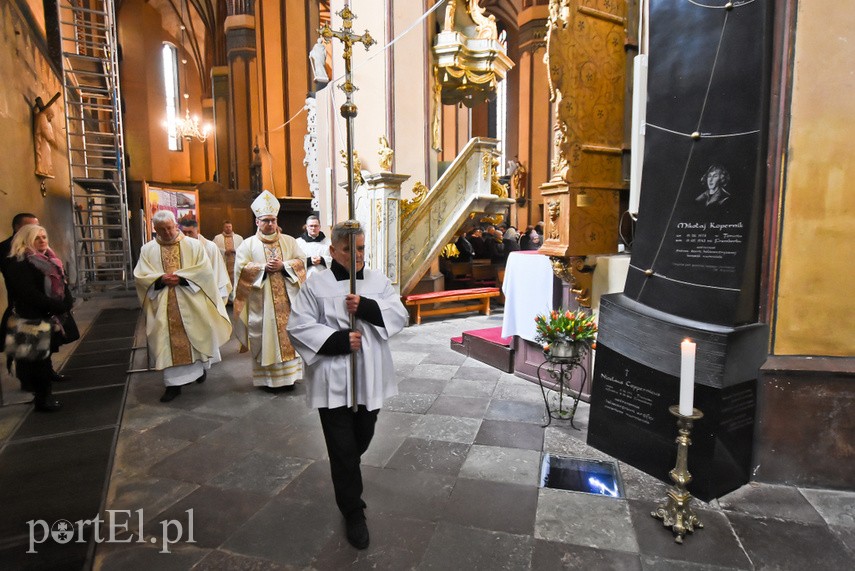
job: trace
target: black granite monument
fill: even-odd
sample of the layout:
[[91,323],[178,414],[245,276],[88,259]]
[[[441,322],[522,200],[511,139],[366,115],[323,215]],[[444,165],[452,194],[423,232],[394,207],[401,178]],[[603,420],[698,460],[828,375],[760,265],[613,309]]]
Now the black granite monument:
[[688,490],[704,500],[719,496],[749,481],[757,373],[766,356],[768,327],[757,322],[759,258],[759,235],[762,225],[771,23],[771,3],[767,0],[683,2],[651,0],[647,119],[639,219],[624,293],[603,297],[600,310],[600,329],[592,390],[588,443],[668,482],[667,472],[674,467],[676,424],[667,407],[678,403],[680,343],[686,337],[697,343],[695,404],[706,416],[696,423],[689,452],[689,469],[694,479]]

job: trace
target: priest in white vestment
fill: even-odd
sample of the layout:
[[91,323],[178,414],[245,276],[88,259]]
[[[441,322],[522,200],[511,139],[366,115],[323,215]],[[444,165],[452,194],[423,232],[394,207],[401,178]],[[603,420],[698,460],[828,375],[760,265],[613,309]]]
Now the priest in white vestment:
[[236,285],[234,301],[235,334],[241,345],[241,352],[249,350],[253,357],[253,384],[268,391],[293,390],[295,382],[302,378],[302,363],[293,346],[286,330],[293,302],[306,275],[304,261],[307,255],[298,247],[294,238],[278,232],[277,217],[280,202],[266,189],[251,205],[256,216],[257,234],[243,241],[236,253],[234,281]]
[[310,215],[306,220],[306,231],[296,239],[299,246],[307,255],[306,263],[307,271],[307,277],[314,273],[329,268],[332,260],[329,251],[330,240],[322,232],[319,218],[314,215]]
[[223,221],[223,229],[222,233],[215,236],[213,241],[219,249],[224,260],[229,278],[231,280],[233,287],[231,299],[234,299],[235,290],[234,275],[234,270],[236,251],[243,241],[243,237],[237,234],[233,230],[233,223],[229,220]]
[[146,330],[148,342],[149,366],[156,370],[162,370],[166,388],[160,402],[169,402],[180,394],[182,386],[193,382],[204,383],[207,368],[221,359],[219,348],[229,340],[231,325],[222,299],[219,294],[209,260],[203,246],[196,240],[186,238],[180,231],[173,214],[164,210],[156,213],[151,220],[157,237],[143,246],[134,273],[137,292],[146,317]]
[[[314,273],[306,282],[293,306],[288,328],[293,342],[304,361],[308,405],[318,409],[328,451],[337,505],[345,518],[348,541],[359,550],[368,547],[369,539],[362,497],[363,487],[360,466],[361,456],[367,449],[373,437],[376,420],[383,400],[398,393],[395,372],[388,340],[407,325],[408,314],[390,280],[380,272],[364,268],[365,235],[361,228],[352,229],[344,222],[333,227],[330,251],[333,259],[330,270]],[[356,258],[356,294],[350,294],[350,234],[354,234]],[[355,396],[351,388],[351,353],[356,353]],[[350,315],[355,315],[355,329],[350,329]],[[357,410],[353,411],[354,397]]]
[[232,290],[232,283],[229,277],[224,260],[218,248],[212,241],[208,240],[199,233],[198,224],[195,220],[185,220],[180,223],[180,228],[184,236],[198,240],[202,244],[209,259],[214,273],[216,285],[224,303],[227,303]]

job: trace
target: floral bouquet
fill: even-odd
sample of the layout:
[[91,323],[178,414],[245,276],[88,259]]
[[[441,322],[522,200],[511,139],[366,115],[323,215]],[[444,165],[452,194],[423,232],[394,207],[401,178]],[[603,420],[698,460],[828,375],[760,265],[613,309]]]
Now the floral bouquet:
[[580,309],[575,311],[567,310],[554,310],[547,314],[540,314],[535,317],[536,329],[536,341],[542,345],[544,351],[548,352],[554,343],[575,343],[582,342],[595,349],[595,342],[597,327],[594,316]]

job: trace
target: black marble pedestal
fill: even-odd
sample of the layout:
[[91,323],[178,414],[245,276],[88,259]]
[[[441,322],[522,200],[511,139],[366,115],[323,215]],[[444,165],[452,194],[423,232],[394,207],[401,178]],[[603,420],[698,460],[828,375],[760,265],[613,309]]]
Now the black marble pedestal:
[[688,490],[703,501],[718,497],[746,483],[750,477],[756,398],[756,383],[759,367],[765,357],[766,326],[759,324],[734,328],[712,326],[675,317],[646,307],[619,294],[602,297],[600,319],[612,324],[598,339],[592,387],[588,444],[669,483],[668,472],[675,466],[677,426],[667,408],[679,402],[680,341],[688,337],[697,343],[697,364],[694,406],[705,414],[692,430],[688,466],[693,478]]

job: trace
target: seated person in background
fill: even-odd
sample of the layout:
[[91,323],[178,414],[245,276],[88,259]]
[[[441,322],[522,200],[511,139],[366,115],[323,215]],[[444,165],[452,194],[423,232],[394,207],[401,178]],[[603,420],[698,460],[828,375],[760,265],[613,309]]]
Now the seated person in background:
[[531,225],[528,225],[525,229],[520,235],[519,240],[520,250],[527,250],[528,248],[529,239],[531,231],[535,228]]
[[487,227],[486,235],[484,239],[489,258],[494,263],[504,263],[506,259],[506,255],[503,244],[503,237],[494,226],[491,225]]
[[503,241],[504,251],[506,255],[512,252],[521,250],[520,249],[519,235],[514,227],[510,227],[504,232]]
[[473,246],[466,237],[466,234],[461,234],[454,243],[459,253],[456,261],[465,262],[471,261],[474,253]]
[[470,233],[468,239],[473,249],[473,258],[478,259],[483,259],[491,257],[487,249],[486,243],[483,237],[483,231],[479,228],[475,228]]
[[543,239],[542,235],[536,232],[533,228],[528,235],[528,241],[527,239],[525,250],[539,250],[543,243]]

